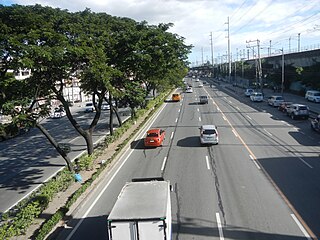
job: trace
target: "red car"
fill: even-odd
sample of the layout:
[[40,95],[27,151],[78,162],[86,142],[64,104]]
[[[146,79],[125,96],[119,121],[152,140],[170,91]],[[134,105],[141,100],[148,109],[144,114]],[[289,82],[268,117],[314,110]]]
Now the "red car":
[[161,129],[151,129],[147,131],[147,135],[145,139],[144,138],[144,143],[145,147],[155,147],[162,146],[163,142],[165,138],[165,131]]

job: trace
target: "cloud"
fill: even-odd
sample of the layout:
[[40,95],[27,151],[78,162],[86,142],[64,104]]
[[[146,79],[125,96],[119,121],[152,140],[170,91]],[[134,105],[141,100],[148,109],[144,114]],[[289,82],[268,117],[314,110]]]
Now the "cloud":
[[133,0],[70,0],[66,1],[46,0],[11,0],[15,3],[23,5],[32,5],[36,3],[46,6],[57,7],[63,9],[67,9],[72,12],[79,11],[89,8],[95,12],[105,12],[111,15],[123,17],[128,17],[140,21],[146,20],[149,24],[170,23],[174,24],[170,31],[178,34],[186,39],[186,43],[194,46],[193,52],[190,56],[190,61],[202,57],[202,51],[205,51],[205,55],[210,55],[210,33],[213,32],[213,39],[216,54],[225,54],[227,47],[227,21],[228,15],[230,20],[230,40],[233,53],[237,49],[242,49],[246,47],[246,40],[259,39],[262,43],[277,42],[282,42],[282,45],[287,45],[288,39],[292,36],[293,40],[299,32],[303,38],[302,44],[317,43],[319,36],[319,31],[312,30],[317,23],[320,16],[320,6],[317,0],[241,0]]

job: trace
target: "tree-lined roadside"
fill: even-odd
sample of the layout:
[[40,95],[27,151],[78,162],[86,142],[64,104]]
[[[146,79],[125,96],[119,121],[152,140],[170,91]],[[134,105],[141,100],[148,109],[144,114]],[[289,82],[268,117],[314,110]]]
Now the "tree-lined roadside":
[[[181,78],[187,73],[187,55],[192,47],[184,44],[184,38],[168,31],[172,24],[149,25],[145,22],[137,22],[131,19],[111,16],[105,13],[95,13],[87,9],[81,12],[71,13],[65,10],[43,7],[39,5],[29,6],[14,5],[7,7],[0,5],[0,54],[1,58],[0,69],[0,109],[4,114],[12,116],[12,124],[18,128],[38,127],[68,163],[69,169],[73,170],[69,160],[55,140],[40,124],[38,120],[49,115],[48,104],[52,98],[59,100],[65,109],[68,118],[76,130],[86,140],[87,152],[90,156],[94,151],[92,139],[92,134],[101,116],[102,101],[107,101],[111,107],[110,122],[110,133],[113,134],[113,113],[117,114],[117,107],[113,107],[112,100],[121,101],[130,106],[134,118],[136,109],[146,106],[145,99],[149,92],[160,91],[182,84]],[[80,80],[81,90],[91,96],[96,111],[89,127],[85,128],[80,125],[69,109],[69,103],[64,95],[64,89],[67,83],[74,77]],[[23,80],[16,80],[8,70],[31,69],[31,77]],[[39,99],[45,100],[46,104],[39,105]]]

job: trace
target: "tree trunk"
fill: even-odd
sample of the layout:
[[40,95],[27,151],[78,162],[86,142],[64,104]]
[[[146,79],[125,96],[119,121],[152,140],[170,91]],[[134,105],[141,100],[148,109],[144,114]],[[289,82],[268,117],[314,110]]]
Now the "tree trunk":
[[74,169],[72,163],[70,159],[67,155],[65,151],[61,149],[59,145],[56,141],[51,135],[40,123],[36,123],[36,127],[45,135],[48,140],[55,148],[58,152],[63,158],[66,161],[69,171],[74,172]]
[[80,125],[73,117],[70,110],[69,106],[67,102],[64,98],[63,95],[57,94],[56,93],[57,98],[63,105],[65,109],[66,113],[67,116],[69,120],[78,133],[84,138],[87,146],[87,151],[88,155],[89,155],[93,154],[94,150],[92,135],[93,131],[99,120],[101,113],[101,106],[103,99],[104,98],[99,98],[99,106],[93,119],[88,129],[84,130]]
[[86,142],[87,148],[87,153],[89,156],[93,154],[94,150],[93,140],[92,135],[92,130],[88,129],[90,130],[86,130],[84,135],[82,135],[84,138]]
[[110,93],[109,95],[109,99],[110,109],[109,124],[109,130],[111,137],[114,133],[113,128],[113,111],[114,113],[112,103],[112,97]]
[[122,126],[122,121],[118,112],[117,108],[115,108],[111,107],[111,110],[113,110],[117,118],[119,125],[120,126]]

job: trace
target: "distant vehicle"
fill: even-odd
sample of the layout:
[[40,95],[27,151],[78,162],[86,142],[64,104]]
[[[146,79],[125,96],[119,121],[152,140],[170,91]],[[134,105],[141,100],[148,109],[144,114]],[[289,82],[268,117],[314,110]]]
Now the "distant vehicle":
[[200,130],[200,141],[202,145],[207,144],[218,144],[219,140],[218,132],[216,126],[214,125],[203,125],[199,128]]
[[287,109],[287,115],[291,117],[293,120],[296,119],[300,118],[307,119],[309,118],[309,107],[305,105],[299,104],[291,104]]
[[179,93],[175,93],[173,94],[172,95],[172,99],[171,100],[175,102],[179,102],[181,99],[181,97]]
[[320,102],[320,91],[308,90],[305,95],[305,97],[308,101],[317,102],[317,103]]
[[200,82],[198,86],[201,87],[203,87],[203,83]]
[[133,179],[133,181],[125,184],[120,193],[107,219],[108,240],[150,240],[172,240],[172,223],[171,208],[170,185],[170,181],[164,181],[163,178],[156,178],[156,180],[148,179]]
[[253,89],[246,89],[244,93],[245,95],[245,96],[249,97],[254,91]]
[[155,129],[151,129],[147,131],[147,135],[145,139],[144,138],[144,143],[145,147],[155,147],[162,146],[163,142],[165,138],[165,131],[161,129],[157,128]]
[[319,132],[320,132],[320,115],[318,115],[315,119],[311,120],[311,128],[316,131]]
[[285,101],[279,104],[281,105],[278,106],[278,110],[282,112],[286,113],[288,108],[292,103],[293,102],[289,102]]
[[95,110],[94,106],[92,102],[87,102],[85,103],[84,112],[86,113],[90,112],[94,112]]
[[204,95],[203,96],[199,96],[200,104],[208,104],[208,96]]
[[283,97],[281,96],[270,96],[268,99],[268,104],[271,106],[275,107],[279,107],[280,104],[285,101]]
[[208,83],[205,81],[203,81],[203,85],[206,85]]
[[201,80],[198,78],[197,77],[196,82],[199,82]]
[[104,102],[103,104],[102,102],[101,109],[102,110],[110,110],[110,105],[109,104]]
[[67,116],[66,115],[65,111],[63,107],[56,107],[53,112],[51,116],[51,118],[55,119],[58,118],[62,118],[63,116]]
[[259,102],[263,101],[263,94],[260,92],[253,92],[250,96],[250,100],[254,102]]
[[186,93],[193,93],[193,89],[190,87],[189,86],[186,90]]

